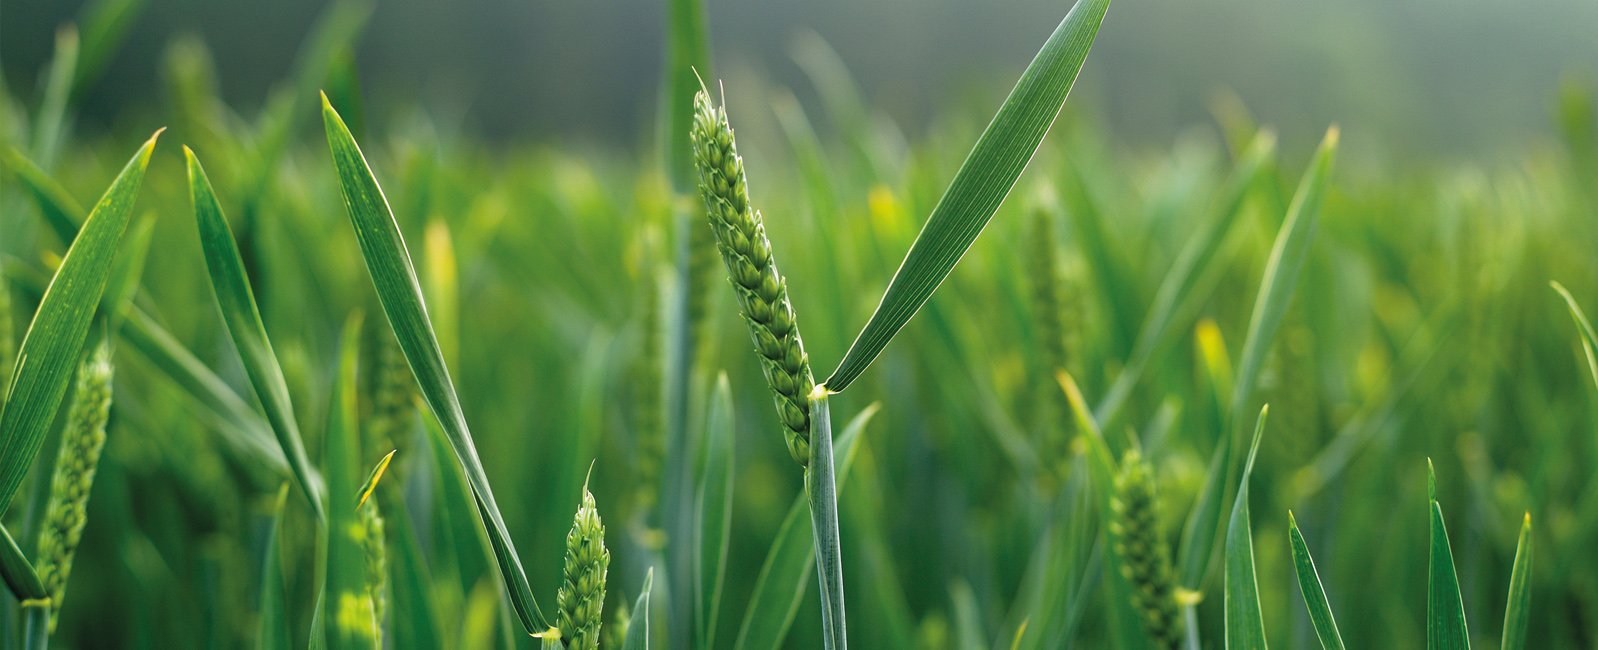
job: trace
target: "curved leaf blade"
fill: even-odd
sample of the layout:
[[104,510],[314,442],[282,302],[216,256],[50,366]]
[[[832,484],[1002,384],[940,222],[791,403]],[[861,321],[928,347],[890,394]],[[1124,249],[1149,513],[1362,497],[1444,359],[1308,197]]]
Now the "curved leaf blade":
[[0,524],[0,575],[14,596],[20,601],[48,598],[48,594],[34,568],[6,528]]
[[1307,545],[1293,515],[1290,510],[1289,515],[1289,533],[1295,572],[1299,586],[1319,641],[1324,650],[1343,650],[1344,646],[1320,579]]
[[0,407],[0,515],[6,510],[41,447],[46,433],[66,393],[73,369],[112,269],[114,258],[127,225],[151,154],[159,136],[159,130],[134,155],[84,222],[47,288],[21,346],[5,406]]
[[474,494],[479,513],[490,540],[509,598],[525,632],[539,633],[550,626],[539,608],[492,493],[428,315],[412,260],[384,194],[346,124],[323,95],[324,124],[345,205],[381,305],[428,406],[439,422]]
[[963,163],[908,252],[875,311],[838,367],[824,383],[830,392],[844,391],[876,358],[896,334],[925,303],[965,254],[1019,178],[1059,113],[1095,39],[1111,0],[1079,0],[1040,49]]
[[257,398],[287,460],[292,474],[320,521],[326,519],[315,471],[308,460],[286,380],[264,325],[235,239],[206,173],[192,150],[184,146],[191,200],[199,237],[217,306]]

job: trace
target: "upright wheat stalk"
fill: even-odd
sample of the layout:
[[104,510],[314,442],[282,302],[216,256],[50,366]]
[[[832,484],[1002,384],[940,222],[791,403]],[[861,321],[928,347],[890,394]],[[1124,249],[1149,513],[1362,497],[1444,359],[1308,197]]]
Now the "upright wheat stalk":
[[809,466],[809,396],[815,384],[788,295],[786,283],[779,272],[763,224],[763,216],[750,207],[744,164],[738,153],[724,107],[714,105],[703,90],[695,97],[695,114],[691,136],[701,192],[716,241],[756,349],[761,358],[764,374],[771,388],[790,454],[802,466]]
[[106,438],[106,428],[111,400],[113,370],[107,343],[102,340],[79,366],[76,385],[51,482],[51,492],[38,544],[38,573],[49,595],[51,604],[50,629],[54,630],[75,554],[86,520],[86,509],[93,481]]

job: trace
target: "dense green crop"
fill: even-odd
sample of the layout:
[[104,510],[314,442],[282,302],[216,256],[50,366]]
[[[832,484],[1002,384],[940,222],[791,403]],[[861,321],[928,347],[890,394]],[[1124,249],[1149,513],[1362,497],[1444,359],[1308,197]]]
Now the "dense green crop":
[[665,88],[641,90],[660,102],[658,156],[492,146],[392,112],[367,113],[349,61],[372,6],[339,0],[310,32],[293,75],[257,115],[242,116],[219,99],[205,48],[186,40],[170,47],[159,120],[134,110],[110,132],[75,136],[73,114],[141,3],[99,0],[61,38],[38,97],[0,88],[0,558],[0,647],[309,647],[833,648],[1284,647],[1588,647],[1598,644],[1598,498],[1598,339],[1583,310],[1598,308],[1598,119],[1589,89],[1569,85],[1559,98],[1559,139],[1483,164],[1404,161],[1360,133],[1272,133],[1234,103],[1169,151],[1139,151],[1108,142],[1098,117],[1067,101],[1111,2],[1079,0],[1026,65],[991,72],[1014,90],[975,101],[993,113],[943,109],[924,136],[910,139],[868,103],[820,39],[803,40],[795,60],[826,101],[819,111],[784,91],[714,83],[704,5],[669,2]]

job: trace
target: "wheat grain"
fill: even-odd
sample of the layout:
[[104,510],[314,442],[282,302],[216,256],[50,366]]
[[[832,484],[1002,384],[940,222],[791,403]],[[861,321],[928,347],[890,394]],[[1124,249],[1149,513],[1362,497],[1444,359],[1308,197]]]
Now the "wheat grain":
[[815,384],[788,295],[786,282],[779,272],[763,224],[763,215],[750,207],[745,171],[724,107],[714,105],[703,90],[696,97],[692,139],[701,192],[720,251],[756,349],[761,356],[763,372],[774,394],[775,407],[785,430],[787,446],[793,459],[805,467],[809,459],[809,395]]
[[573,526],[567,537],[564,567],[564,582],[556,594],[560,611],[558,625],[560,637],[568,650],[592,650],[598,647],[600,635],[610,554],[604,542],[604,527],[592,495],[585,483],[581,505],[575,514]]
[[1159,648],[1179,648],[1182,634],[1168,549],[1160,532],[1156,509],[1155,484],[1151,468],[1135,449],[1127,452],[1115,481],[1115,494],[1112,504],[1114,518],[1109,522],[1115,548],[1122,561],[1121,571],[1132,587],[1133,605],[1141,615],[1149,635]]
[[106,428],[111,400],[113,370],[108,346],[103,339],[81,364],[51,483],[51,492],[39,539],[38,573],[50,596],[51,606],[51,630],[55,627],[73,562],[86,520],[86,509],[97,467],[106,438]]

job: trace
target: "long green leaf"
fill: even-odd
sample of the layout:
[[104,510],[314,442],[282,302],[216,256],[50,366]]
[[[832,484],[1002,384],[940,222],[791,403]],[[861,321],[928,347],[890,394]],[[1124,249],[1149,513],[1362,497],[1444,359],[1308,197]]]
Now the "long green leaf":
[[286,504],[289,485],[285,483],[278,493],[272,519],[266,534],[261,574],[260,607],[257,635],[257,647],[261,650],[288,650],[293,647],[291,627],[282,559],[286,543],[283,532],[283,521],[286,511]]
[[698,552],[696,571],[697,647],[713,648],[730,533],[730,515],[733,481],[732,465],[735,428],[731,391],[727,376],[723,373],[718,377],[712,396],[706,422],[705,447],[698,484]]
[[811,398],[812,445],[811,461],[806,472],[806,483],[817,559],[818,583],[820,590],[824,647],[828,650],[845,650],[847,641],[841,543],[839,528],[829,399],[823,394]]
[[1289,511],[1289,535],[1296,576],[1314,628],[1323,650],[1343,650],[1344,646],[1320,579],[1309,550],[1292,513]]
[[1428,650],[1467,650],[1470,646],[1466,619],[1456,571],[1441,508],[1436,496],[1435,472],[1428,458],[1428,476],[1430,523],[1430,543],[1428,585],[1427,644]]
[[14,596],[20,601],[43,599],[48,598],[48,594],[30,561],[26,557],[9,532],[4,526],[0,524],[0,575]]
[[1224,589],[1225,647],[1231,650],[1264,650],[1267,646],[1254,560],[1249,509],[1249,482],[1268,412],[1267,406],[1260,412],[1227,529],[1225,548],[1225,582]]
[[1278,328],[1290,304],[1298,278],[1307,259],[1310,244],[1317,226],[1319,212],[1330,177],[1339,139],[1339,130],[1333,126],[1326,133],[1300,183],[1272,248],[1250,320],[1233,388],[1230,415],[1234,422],[1243,415]]
[[1110,0],[1079,0],[1038,52],[963,163],[908,252],[876,310],[832,375],[824,383],[831,392],[842,392],[873,362],[895,335],[925,303],[967,251],[1019,178],[1061,109],[1095,39]]
[[631,613],[622,647],[622,650],[648,650],[650,633],[649,616],[651,592],[653,585],[654,569],[651,567],[646,574],[645,580]]
[[76,235],[78,228],[78,220],[84,211],[80,204],[43,169],[16,148],[8,148],[4,154],[4,160],[22,186],[32,196],[47,224],[63,244],[70,243]]
[[1577,327],[1587,362],[1589,374],[1598,386],[1598,335],[1575,299],[1564,286],[1556,281],[1549,284],[1563,299]]
[[360,334],[360,320],[357,316],[347,323],[342,337],[339,369],[324,442],[325,446],[323,461],[327,482],[327,524],[324,528],[327,561],[322,605],[327,647],[334,650],[345,648],[381,648],[379,621],[375,618],[374,605],[366,588],[365,532],[349,499],[357,490],[360,442],[357,423],[358,357]]
[[434,597],[431,571],[425,560],[409,511],[402,502],[384,510],[393,543],[393,562],[390,568],[391,589],[394,601],[393,632],[393,648],[434,648],[443,647],[437,608]]
[[1256,186],[1275,153],[1275,135],[1266,131],[1256,136],[1239,160],[1214,200],[1209,219],[1186,243],[1159,286],[1125,369],[1120,373],[1095,410],[1096,419],[1107,425],[1117,420],[1117,415],[1156,353],[1183,332],[1175,318],[1187,301],[1199,297],[1193,290],[1201,274],[1199,270],[1218,263],[1218,250],[1241,213],[1250,189]]
[[85,340],[110,272],[150,157],[160,132],[156,132],[135,154],[88,217],[54,275],[20,347],[18,361],[10,383],[12,389],[0,415],[0,515],[6,510],[40,449],[47,431],[65,394],[76,359]]
[[1530,615],[1530,578],[1533,551],[1530,513],[1526,513],[1518,540],[1512,571],[1507,601],[1501,650],[1523,650],[1526,646],[1526,639]]
[[315,472],[307,458],[285,378],[265,328],[235,240],[206,173],[192,150],[185,146],[190,194],[200,241],[217,305],[246,373],[298,484],[319,520],[326,520]]
[[[809,504],[805,495],[800,495],[790,508],[765,559],[747,606],[735,646],[738,650],[774,650],[781,647],[807,589],[815,556],[815,546],[803,522],[808,513]],[[874,403],[855,417],[836,440],[834,455],[837,460],[836,470],[837,488],[841,491],[845,484],[856,455],[857,439],[878,409]]]
[[216,431],[234,452],[261,464],[277,475],[287,477],[289,473],[288,463],[268,424],[237,392],[191,353],[151,316],[134,304],[129,306],[126,325],[121,331],[123,341],[168,377],[214,420]]
[[422,396],[441,425],[473,491],[511,601],[524,630],[534,634],[550,627],[534,598],[525,573],[498,508],[429,320],[412,261],[387,201],[352,134],[324,95],[323,100],[324,124],[346,206],[377,295],[409,365],[420,386]]

